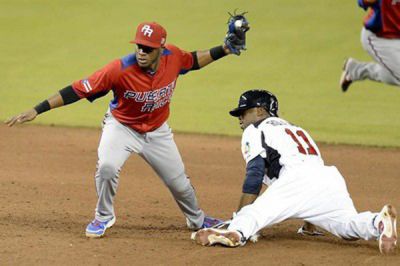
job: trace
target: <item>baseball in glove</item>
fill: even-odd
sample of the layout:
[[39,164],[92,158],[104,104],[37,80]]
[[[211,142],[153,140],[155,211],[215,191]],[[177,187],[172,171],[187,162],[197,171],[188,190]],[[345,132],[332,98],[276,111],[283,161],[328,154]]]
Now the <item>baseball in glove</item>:
[[230,17],[228,21],[228,30],[224,42],[225,44],[231,52],[237,55],[241,55],[241,50],[246,50],[246,32],[250,29],[248,21],[244,15],[248,12],[239,13],[241,14],[236,14],[236,9],[232,14],[229,12]]

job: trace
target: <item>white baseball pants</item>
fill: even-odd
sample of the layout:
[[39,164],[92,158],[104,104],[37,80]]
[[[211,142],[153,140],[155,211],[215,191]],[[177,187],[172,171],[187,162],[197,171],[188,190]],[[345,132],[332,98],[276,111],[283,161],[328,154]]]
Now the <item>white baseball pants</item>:
[[366,212],[358,213],[355,208],[348,192],[344,179],[337,169],[333,167],[310,165],[305,165],[294,170],[285,172],[261,195],[256,200],[253,204],[243,207],[233,219],[228,229],[237,230],[241,231],[247,239],[260,230],[291,218],[297,218],[302,219],[322,228],[339,237],[346,239],[376,239],[378,236],[378,232],[374,225],[374,219],[377,213]]

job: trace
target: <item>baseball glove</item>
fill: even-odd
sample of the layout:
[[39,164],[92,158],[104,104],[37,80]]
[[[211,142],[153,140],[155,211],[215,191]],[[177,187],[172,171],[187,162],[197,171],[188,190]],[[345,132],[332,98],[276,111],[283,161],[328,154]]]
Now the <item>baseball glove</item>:
[[239,13],[241,14],[236,14],[236,9],[233,14],[229,13],[230,17],[228,21],[228,30],[224,42],[225,44],[231,52],[237,55],[241,55],[241,50],[246,50],[246,32],[250,29],[248,21],[244,15],[248,12]]

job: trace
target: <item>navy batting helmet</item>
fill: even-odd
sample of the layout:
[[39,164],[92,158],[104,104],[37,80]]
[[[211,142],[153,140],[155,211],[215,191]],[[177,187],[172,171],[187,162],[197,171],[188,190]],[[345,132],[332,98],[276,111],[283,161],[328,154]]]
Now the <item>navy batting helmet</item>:
[[233,117],[238,117],[243,114],[245,110],[256,107],[262,107],[268,112],[270,116],[278,117],[278,101],[275,95],[268,91],[260,89],[250,90],[245,92],[240,96],[239,101],[238,107],[230,111],[230,115],[235,116]]

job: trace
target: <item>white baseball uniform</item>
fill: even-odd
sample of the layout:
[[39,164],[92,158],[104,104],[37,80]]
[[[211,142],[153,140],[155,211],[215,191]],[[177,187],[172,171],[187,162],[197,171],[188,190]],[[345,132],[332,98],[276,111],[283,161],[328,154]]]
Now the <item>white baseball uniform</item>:
[[376,239],[379,235],[373,220],[377,214],[369,212],[357,213],[349,194],[343,177],[335,166],[325,166],[319,150],[316,144],[305,130],[280,118],[270,117],[246,128],[242,137],[242,150],[243,156],[247,163],[259,155],[265,160],[266,170],[263,182],[268,185],[268,189],[257,198],[255,202],[242,208],[233,219],[228,229],[241,231],[246,239],[261,229],[291,218],[298,218],[309,222],[345,239]]

